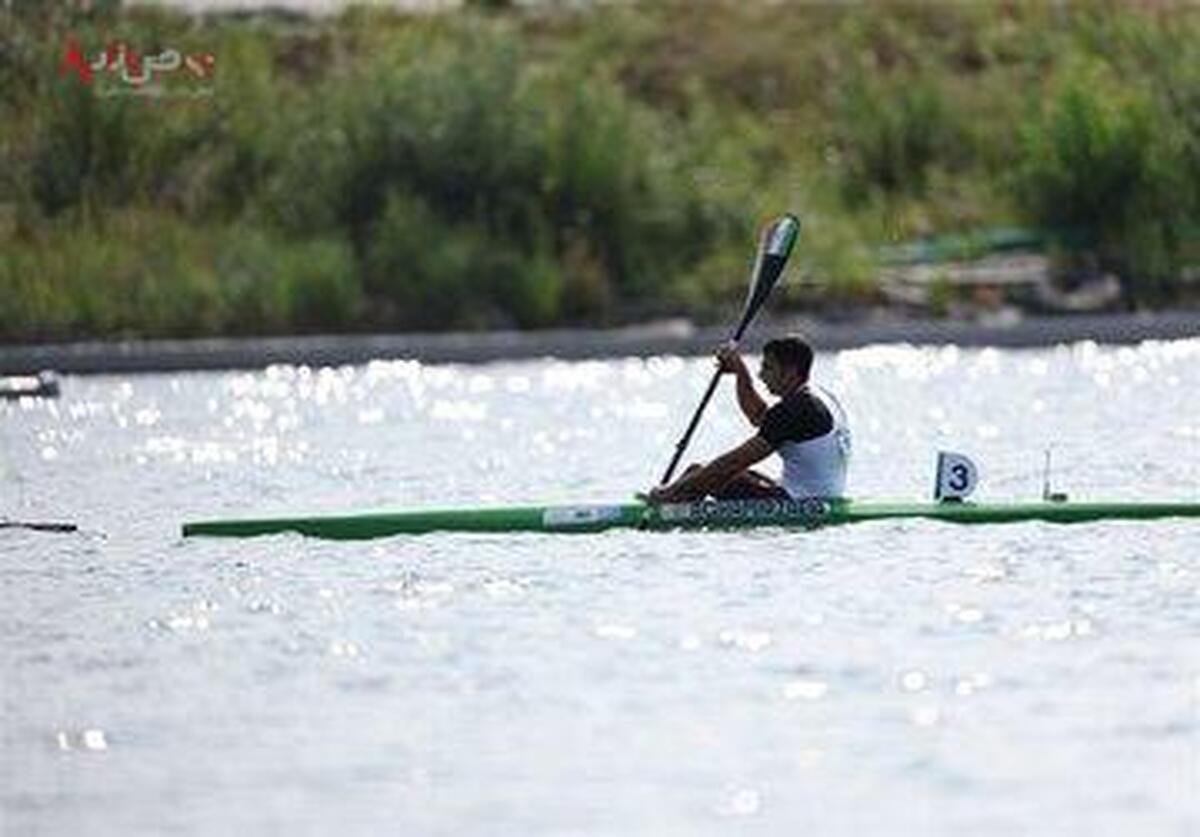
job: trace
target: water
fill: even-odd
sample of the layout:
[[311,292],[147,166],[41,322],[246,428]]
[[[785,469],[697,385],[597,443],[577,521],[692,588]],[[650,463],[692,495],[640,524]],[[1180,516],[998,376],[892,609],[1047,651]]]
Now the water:
[[[398,362],[332,370],[67,378],[61,401],[3,406],[4,507],[10,517],[75,520],[79,536],[0,531],[2,722],[0,833],[7,834],[770,834],[1200,834],[1200,523],[1183,521],[959,528],[915,520],[807,532],[435,535],[339,545],[286,536],[244,541],[180,540],[181,520],[260,512],[453,502],[616,499],[645,486],[662,468],[710,373],[705,359],[428,367]],[[1015,352],[879,347],[818,357],[817,377],[841,395],[856,428],[851,487],[856,497],[926,497],[937,448],[968,450],[982,465],[981,498],[1037,497],[1044,447],[1054,444],[1055,487],[1081,497],[1197,499],[1200,482],[1200,340],[1115,349],[1090,345]],[[723,389],[694,443],[698,459],[740,440],[746,432]]]

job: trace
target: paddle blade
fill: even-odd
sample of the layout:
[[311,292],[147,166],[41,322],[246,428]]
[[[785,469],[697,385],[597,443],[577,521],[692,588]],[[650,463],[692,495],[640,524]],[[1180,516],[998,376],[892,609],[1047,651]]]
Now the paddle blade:
[[739,340],[781,276],[800,232],[800,221],[795,215],[787,214],[776,220],[764,230],[755,261],[742,318],[734,334],[734,341]]

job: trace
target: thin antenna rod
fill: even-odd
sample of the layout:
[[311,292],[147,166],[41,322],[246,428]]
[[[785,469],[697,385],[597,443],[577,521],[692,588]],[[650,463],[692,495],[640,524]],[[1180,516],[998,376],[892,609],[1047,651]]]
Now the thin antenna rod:
[[1042,499],[1046,501],[1050,500],[1051,495],[1050,486],[1051,460],[1051,446],[1046,447],[1044,457],[1044,473]]

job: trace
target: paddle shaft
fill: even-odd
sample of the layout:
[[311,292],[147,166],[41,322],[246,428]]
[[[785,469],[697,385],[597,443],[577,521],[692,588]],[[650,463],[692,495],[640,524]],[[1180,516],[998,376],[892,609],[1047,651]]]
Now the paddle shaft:
[[676,446],[674,454],[661,480],[661,485],[666,485],[670,482],[674,472],[686,449],[703,413],[712,397],[715,391],[722,373],[717,369],[710,382],[705,393],[684,434]]
[[[734,344],[738,343],[780,276],[786,263],[799,228],[799,220],[788,214],[772,225],[762,242],[752,278],[750,290],[740,322],[734,331],[731,339]],[[675,452],[662,478],[660,485],[668,485],[719,382],[722,372],[719,368],[712,379],[683,436],[676,446]]]
[[[697,409],[694,413],[682,437],[676,446],[674,454],[663,476],[660,484],[665,485],[669,483],[692,437],[706,408],[717,388],[722,372],[719,368],[714,374]],[[741,338],[759,307],[755,307],[746,309],[742,319],[732,337],[732,342],[736,344]]]

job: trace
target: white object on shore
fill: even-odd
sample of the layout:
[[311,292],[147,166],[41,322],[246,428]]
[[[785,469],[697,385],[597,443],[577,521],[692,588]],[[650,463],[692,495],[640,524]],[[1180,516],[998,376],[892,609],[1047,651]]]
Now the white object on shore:
[[11,399],[16,399],[24,397],[37,397],[48,398],[57,397],[60,393],[59,381],[57,375],[50,371],[44,371],[34,375],[24,375],[0,377],[0,398]]

